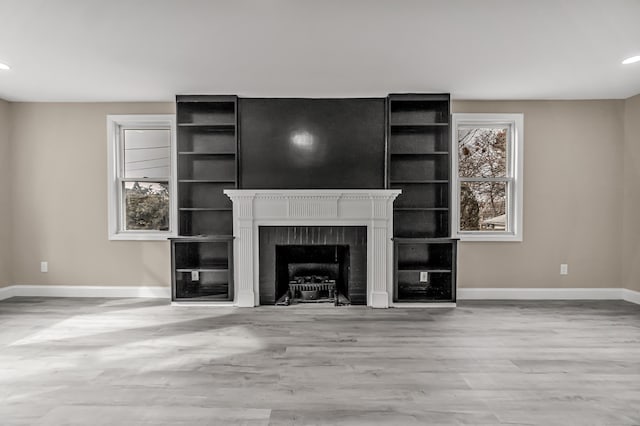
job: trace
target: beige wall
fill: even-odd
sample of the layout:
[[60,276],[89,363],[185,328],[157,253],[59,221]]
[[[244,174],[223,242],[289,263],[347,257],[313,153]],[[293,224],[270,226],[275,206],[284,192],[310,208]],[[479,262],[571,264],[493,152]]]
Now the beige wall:
[[622,222],[623,226],[622,236],[623,260],[622,278],[624,287],[640,291],[640,94],[626,100],[624,115],[624,161]]
[[10,255],[11,205],[9,196],[11,183],[9,141],[10,134],[9,103],[0,99],[0,288],[11,284]]
[[[635,136],[624,138],[623,116],[638,117],[640,100],[632,101],[526,101],[518,102],[454,101],[453,112],[521,112],[525,114],[525,162],[524,239],[523,243],[460,243],[459,286],[464,287],[620,287],[622,278],[622,215],[623,147],[635,141],[635,169],[625,168],[624,177],[633,177],[637,183],[640,172],[640,147]],[[13,133],[11,144],[13,223],[11,264],[14,284],[119,285],[169,286],[170,281],[170,259],[168,242],[112,242],[107,239],[107,181],[106,114],[174,113],[173,103],[106,103],[88,104],[16,103],[9,106]],[[635,237],[626,242],[635,245],[635,262],[630,259],[627,264],[639,265],[640,251]],[[640,205],[640,195],[636,189],[635,201],[624,211],[637,212]],[[559,276],[559,263],[569,263],[569,276]],[[40,260],[49,260],[49,274],[39,273]],[[637,135],[639,118],[626,128]],[[7,104],[0,104],[0,121],[3,107]]]
[[[455,101],[452,106],[454,112],[485,112],[524,113],[524,223],[522,243],[487,243],[467,242],[459,244],[459,287],[621,287],[621,231],[623,132],[624,101],[571,101],[469,102]],[[559,275],[560,263],[569,263],[569,275]]]
[[[109,285],[164,286],[170,285],[170,255],[168,242],[109,241],[107,235],[107,161],[106,114],[151,113],[173,113],[175,109],[173,103],[13,103],[11,107],[12,126],[13,201],[13,284]],[[40,260],[49,261],[49,273],[40,273]]]

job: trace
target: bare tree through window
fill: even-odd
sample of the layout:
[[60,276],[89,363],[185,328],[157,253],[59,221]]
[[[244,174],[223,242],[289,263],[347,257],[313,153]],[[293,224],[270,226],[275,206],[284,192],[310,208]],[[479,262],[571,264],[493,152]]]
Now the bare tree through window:
[[507,210],[508,178],[508,151],[508,128],[500,128],[464,127],[460,126],[457,133],[458,151],[458,173],[460,184],[460,231],[480,231],[505,230],[507,222],[506,214]]

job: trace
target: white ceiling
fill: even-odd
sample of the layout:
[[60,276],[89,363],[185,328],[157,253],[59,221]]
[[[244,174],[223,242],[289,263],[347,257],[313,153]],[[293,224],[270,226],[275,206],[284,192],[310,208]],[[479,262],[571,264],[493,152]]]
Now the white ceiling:
[[392,92],[450,92],[455,99],[581,99],[626,98],[640,93],[640,64],[620,65],[623,58],[640,54],[640,0],[226,0],[0,0],[0,61],[11,65],[11,71],[0,71],[0,97],[12,101],[172,101],[175,94],[204,93],[264,97],[329,97],[384,96]]

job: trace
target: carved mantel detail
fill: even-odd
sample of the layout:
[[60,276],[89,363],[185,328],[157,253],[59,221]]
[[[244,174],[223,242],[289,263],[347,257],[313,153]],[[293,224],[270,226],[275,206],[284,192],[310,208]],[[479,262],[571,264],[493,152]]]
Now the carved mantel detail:
[[259,304],[259,291],[258,226],[367,226],[367,305],[376,308],[389,308],[391,301],[393,278],[392,274],[393,250],[393,202],[401,190],[225,190],[224,192],[233,202],[234,258],[234,281],[236,286],[235,305],[242,307],[253,307]]

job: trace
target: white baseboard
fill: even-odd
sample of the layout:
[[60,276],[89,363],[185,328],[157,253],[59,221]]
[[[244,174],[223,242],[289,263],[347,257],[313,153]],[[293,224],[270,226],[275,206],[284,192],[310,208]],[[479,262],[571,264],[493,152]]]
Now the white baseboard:
[[640,304],[640,292],[628,289],[622,289],[622,299],[629,302],[637,304]]
[[640,304],[640,293],[630,290],[619,288],[457,288],[458,300],[625,300]]
[[[640,292],[628,289],[615,288],[463,288],[457,288],[458,300],[623,300],[640,305]],[[169,287],[117,286],[75,286],[53,285],[16,285],[0,288],[0,300],[21,296],[38,297],[74,297],[153,298],[170,299],[171,291]],[[397,304],[396,307],[432,307],[434,304]],[[456,304],[437,304],[438,307],[452,307]],[[189,303],[188,305],[203,306],[198,304]],[[226,301],[225,306],[230,304]]]
[[93,297],[134,298],[138,297],[143,298],[156,298],[171,299],[171,289],[167,287],[121,286],[81,286],[59,285],[15,285],[0,289],[0,300],[12,297],[26,296],[27,297]]
[[13,286],[7,286],[9,287],[4,287],[0,288],[0,300],[8,299],[9,298],[14,296],[13,291]]

